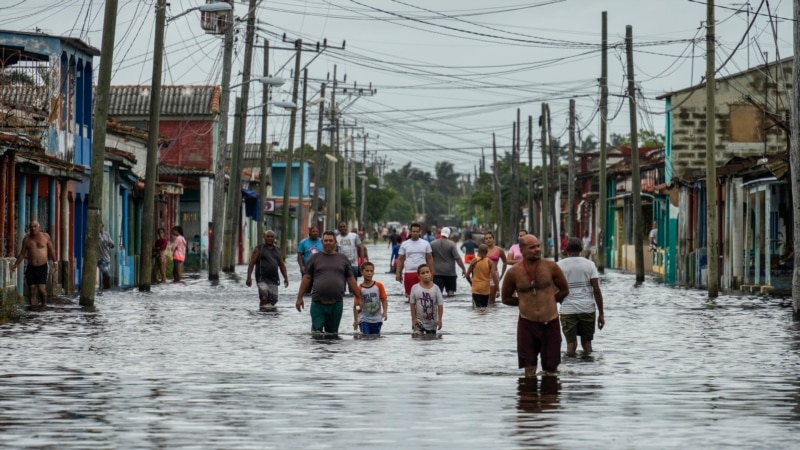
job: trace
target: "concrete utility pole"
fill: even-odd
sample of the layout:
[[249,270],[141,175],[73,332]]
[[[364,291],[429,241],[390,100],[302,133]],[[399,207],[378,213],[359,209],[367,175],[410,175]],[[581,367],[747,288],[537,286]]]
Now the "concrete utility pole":
[[305,139],[307,119],[307,101],[308,71],[307,68],[303,70],[303,91],[302,96],[301,119],[300,150],[299,161],[300,163],[298,177],[298,193],[297,224],[298,232],[297,241],[299,242],[303,235],[303,230],[307,228],[307,224],[304,223],[303,204],[304,193],[303,192],[304,180],[305,148],[306,143]]
[[289,208],[291,184],[291,177],[294,143],[294,138],[296,127],[297,108],[299,83],[302,41],[298,39],[295,42],[296,53],[295,58],[295,65],[292,95],[292,101],[296,107],[291,110],[289,137],[288,148],[286,154],[286,168],[284,178],[284,186],[282,216],[281,237],[281,253],[285,259],[288,247],[288,236],[291,222]]
[[[311,225],[317,225],[319,222],[318,218],[319,202],[319,191],[322,168],[327,159],[322,148],[322,135],[324,119],[324,112],[325,110],[324,101],[320,104],[319,110],[316,145],[316,155],[314,171],[314,177],[315,183],[312,200],[311,210],[314,215],[314,221]],[[322,83],[320,90],[320,97],[324,100],[326,93],[326,83]]]
[[553,183],[554,199],[550,200],[551,202],[554,200],[555,204],[551,203],[551,212],[554,247],[554,259],[557,263],[559,259],[559,216],[559,212],[555,206],[560,206],[560,193],[559,160],[555,151],[552,135],[551,116],[548,104],[547,111],[547,118],[548,140],[552,173],[551,174],[551,182]]
[[719,264],[718,253],[717,224],[717,186],[715,148],[715,91],[716,87],[715,78],[715,37],[714,0],[707,0],[707,19],[706,52],[707,65],[706,70],[706,97],[707,101],[706,112],[706,182],[707,208],[707,284],[709,297],[714,298],[718,297],[719,285],[718,268]]
[[229,261],[223,261],[223,271],[234,274],[238,253],[238,238],[241,215],[240,211],[242,199],[241,190],[241,172],[242,155],[244,151],[247,125],[247,109],[249,97],[250,80],[255,29],[255,17],[258,0],[250,0],[247,21],[247,28],[245,36],[245,53],[243,63],[241,103],[236,112],[239,123],[238,133],[235,133],[234,140],[233,152],[237,154],[236,165],[231,164],[230,179],[228,202],[229,207],[226,213],[230,220],[226,220],[226,225],[230,223],[230,229],[226,228],[223,254],[228,251]]
[[597,253],[596,257],[598,272],[604,273],[606,262],[606,254],[605,247],[608,230],[606,230],[607,214],[608,207],[607,200],[607,179],[606,171],[607,149],[608,89],[608,63],[607,12],[603,11],[602,16],[601,73],[600,84],[601,89],[600,106],[600,155],[598,188],[599,192],[598,203],[598,221],[596,243],[597,241]]
[[[795,45],[794,50],[791,113],[792,118],[791,123],[790,168],[791,187],[792,193],[793,229],[794,267],[792,283],[793,319],[800,322],[800,254],[797,250],[800,246],[800,168],[800,130],[800,121],[796,119],[800,116],[800,69],[800,46]],[[793,42],[800,42],[800,0],[794,0],[793,17],[793,29],[794,37]]]
[[547,241],[550,234],[549,219],[549,215],[551,207],[551,201],[549,189],[549,173],[547,153],[548,146],[547,141],[548,132],[547,125],[547,115],[548,105],[544,102],[541,107],[542,111],[540,116],[541,134],[542,160],[541,172],[542,180],[542,199],[541,216],[542,234],[540,237],[540,243],[544,246],[543,254],[546,258],[550,256],[550,249]]
[[[92,145],[92,155],[90,181],[91,192],[96,194],[102,192],[103,172],[105,153],[107,119],[115,37],[117,10],[118,0],[106,0],[105,7],[100,66],[95,100],[94,119],[94,131]],[[99,226],[101,217],[102,195],[89,195],[89,201],[87,223],[87,236],[84,249],[83,272],[79,304],[86,308],[92,308],[94,303],[98,254]],[[63,267],[61,273],[65,273]]]
[[340,180],[340,170],[339,166],[343,163],[339,154],[338,141],[338,124],[336,99],[337,83],[337,65],[334,65],[333,76],[333,84],[331,92],[330,115],[330,121],[333,127],[331,131],[331,146],[333,160],[329,158],[329,163],[332,168],[329,172],[328,188],[326,193],[327,199],[327,216],[326,225],[328,229],[332,229],[336,228],[337,210],[340,204],[339,200],[340,190],[339,186]]
[[520,172],[521,134],[521,112],[518,107],[514,131],[515,139],[514,150],[512,153],[512,173],[510,203],[510,226],[506,235],[509,241],[509,246],[516,236],[520,227],[519,223],[520,215]]
[[[224,231],[225,226],[224,221],[226,211],[225,194],[225,166],[228,155],[227,148],[228,120],[228,114],[230,98],[230,83],[234,36],[233,11],[226,12],[225,19],[221,89],[219,123],[217,145],[218,145],[215,168],[213,200],[211,250],[209,254],[209,271],[208,278],[213,281],[218,280],[221,265]],[[233,7],[233,0],[228,1]]]
[[159,0],[157,8],[154,42],[153,65],[150,99],[149,134],[146,164],[143,208],[141,252],[139,268],[139,291],[150,292],[152,270],[152,251],[154,244],[155,220],[155,185],[158,178],[159,137],[161,99],[161,87],[166,15],[166,0]]
[[222,270],[227,273],[233,273],[235,269],[234,256],[234,244],[238,229],[234,222],[233,218],[239,211],[235,197],[237,196],[241,197],[241,192],[236,179],[235,172],[239,171],[241,154],[236,137],[239,133],[241,128],[240,113],[242,106],[242,98],[237,96],[235,102],[234,132],[233,133],[234,139],[231,150],[230,173],[226,204],[224,236],[222,256]]
[[503,228],[502,224],[503,220],[503,210],[501,188],[498,172],[497,150],[495,133],[493,133],[493,169],[492,173],[494,190],[495,204],[495,211],[494,217],[497,228],[496,242],[503,242],[504,235],[503,234]]
[[529,233],[536,234],[538,235],[538,231],[535,219],[536,215],[534,214],[535,210],[534,184],[533,173],[533,136],[532,138],[533,129],[532,116],[528,115],[528,120],[528,187],[527,191],[528,191],[527,201],[528,205],[528,217],[527,226]]
[[569,127],[568,182],[567,206],[568,210],[567,219],[567,232],[570,237],[575,237],[575,230],[574,226],[575,222],[575,139],[575,100],[570,98],[569,105]]
[[636,287],[644,282],[644,260],[642,236],[643,226],[643,219],[641,201],[641,180],[638,145],[637,120],[637,107],[633,59],[632,26],[628,25],[626,29],[626,41],[628,91],[630,127],[632,178],[633,224],[633,236],[635,248],[635,255]]
[[[257,232],[258,239],[263,239],[264,231],[264,224],[265,204],[267,192],[267,180],[271,181],[271,171],[272,161],[268,139],[269,96],[271,87],[267,84],[264,84],[262,95],[262,118],[260,148],[260,163],[259,206]],[[269,41],[264,39],[264,49],[263,76],[269,76]],[[269,177],[267,174],[269,170]]]

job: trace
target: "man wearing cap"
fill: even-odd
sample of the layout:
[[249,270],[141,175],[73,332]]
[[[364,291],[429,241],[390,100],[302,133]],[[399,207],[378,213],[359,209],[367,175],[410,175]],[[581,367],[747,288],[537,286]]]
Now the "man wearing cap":
[[465,276],[466,270],[460,254],[456,244],[449,239],[451,232],[450,227],[443,227],[440,232],[440,238],[435,240],[430,244],[431,246],[434,264],[434,277],[433,281],[449,298],[455,295],[457,280],[455,265],[456,263],[461,269],[461,275]]

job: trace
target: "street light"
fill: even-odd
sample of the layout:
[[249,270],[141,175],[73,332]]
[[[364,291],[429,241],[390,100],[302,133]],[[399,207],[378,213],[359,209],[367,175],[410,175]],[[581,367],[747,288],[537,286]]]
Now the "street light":
[[225,2],[219,2],[217,3],[206,4],[190,8],[179,14],[167,19],[166,21],[170,22],[189,13],[194,11],[209,12],[225,12],[233,10],[233,5],[229,3]]
[[258,81],[259,82],[270,87],[278,87],[283,85],[286,81],[284,78],[280,77],[266,76],[261,77],[251,78],[244,82],[240,83],[230,86],[230,88],[233,88],[241,86],[247,83]]

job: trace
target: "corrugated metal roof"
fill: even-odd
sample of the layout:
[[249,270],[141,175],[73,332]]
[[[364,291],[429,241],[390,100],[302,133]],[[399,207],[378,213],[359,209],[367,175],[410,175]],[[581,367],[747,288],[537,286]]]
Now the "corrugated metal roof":
[[[194,86],[186,85],[184,86],[162,86],[161,103],[161,116],[173,117],[200,116],[214,116],[218,114],[219,108],[220,86]],[[116,117],[131,117],[135,116],[148,117],[150,110],[150,99],[151,85],[143,86],[111,86],[109,96],[109,116]]]

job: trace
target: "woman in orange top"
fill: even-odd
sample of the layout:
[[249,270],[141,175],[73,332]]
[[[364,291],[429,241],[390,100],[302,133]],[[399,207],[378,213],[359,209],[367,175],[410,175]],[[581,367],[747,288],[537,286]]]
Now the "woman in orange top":
[[478,248],[478,256],[472,260],[466,274],[466,278],[472,287],[473,308],[484,308],[488,306],[491,290],[491,283],[493,282],[495,286],[499,285],[499,279],[497,275],[497,269],[495,264],[491,259],[487,257],[488,247],[486,244],[481,244]]

